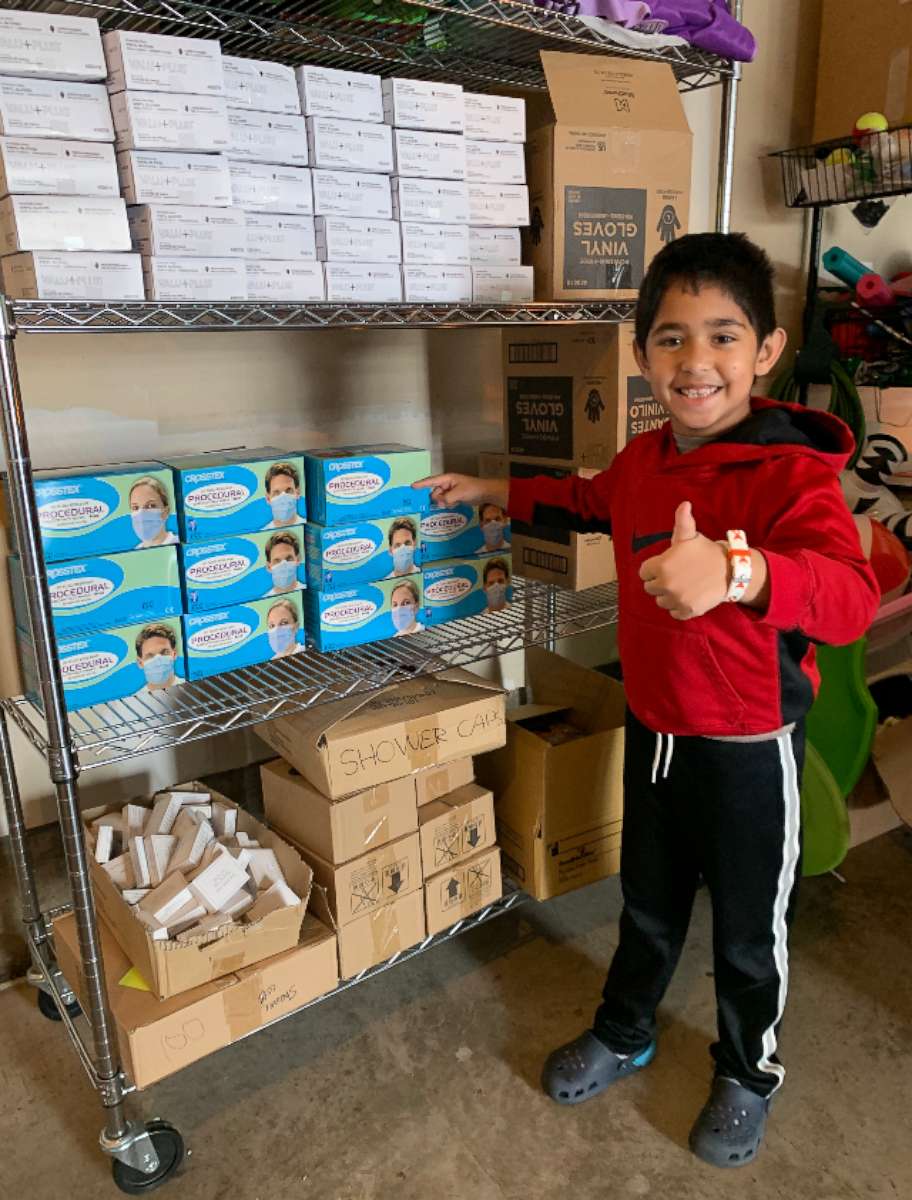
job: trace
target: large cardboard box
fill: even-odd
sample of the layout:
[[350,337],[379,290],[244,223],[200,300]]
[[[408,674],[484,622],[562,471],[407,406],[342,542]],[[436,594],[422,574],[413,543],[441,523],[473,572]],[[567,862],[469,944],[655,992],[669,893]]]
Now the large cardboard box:
[[331,801],[309,784],[295,767],[279,758],[261,766],[262,793],[266,818],[274,829],[319,855],[327,862],[338,866],[417,830],[416,777],[412,776],[372,787],[337,801]]
[[432,767],[503,746],[505,738],[503,689],[469,672],[455,668],[389,686],[367,695],[329,703],[261,725],[257,731],[277,753],[291,763],[323,794],[334,799]]
[[570,326],[563,328],[513,328],[503,331],[503,357],[505,445],[508,454],[542,460],[604,468],[635,434],[662,424],[666,418],[660,404],[652,399],[650,388],[640,374],[633,353],[633,325],[628,323],[618,325]]
[[883,112],[892,126],[912,122],[912,7],[907,0],[880,0],[860,6],[852,0],[825,0],[822,10],[813,141],[850,136],[858,115],[871,111]]
[[325,895],[334,927],[339,930],[383,905],[421,889],[422,877],[419,837],[416,832],[344,864],[334,866],[304,846],[298,848],[313,870],[314,880]]
[[[161,1002],[146,987],[104,920],[98,924],[109,1001],[124,1070],[140,1090],[293,1011],[333,989],[339,980],[335,933],[310,914],[304,920],[298,945],[292,949]],[[75,917],[69,914],[54,921],[53,939],[61,971],[85,1009],[88,1003],[78,946]]]
[[[514,570],[519,575],[576,591],[613,582],[617,577],[612,540],[609,535],[595,532],[579,533],[513,521],[511,542]],[[479,474],[483,477],[503,477],[527,478],[542,475],[560,478],[572,473],[589,479],[599,473],[595,468],[559,468],[547,463],[538,463],[483,451],[479,456]]]
[[[423,887],[405,896],[400,896],[352,922],[337,929],[340,974],[343,980],[350,979],[421,942],[427,934],[424,891]],[[314,891],[315,910],[332,925],[332,917],[321,889],[317,886]]]
[[537,299],[574,299],[635,298],[650,260],[663,245],[688,231],[692,138],[671,68],[664,64],[638,62],[613,57],[545,52],[541,55],[554,118],[531,135],[527,146],[532,222],[525,239],[524,261],[534,265]]
[[[286,841],[225,797],[210,790],[213,799],[238,810],[237,829],[275,852],[287,883],[300,898],[300,903],[273,911],[252,924],[240,924],[222,937],[206,945],[153,940],[150,931],[136,917],[119,889],[93,855],[89,854],[89,866],[96,906],[127,956],[140,972],[159,999],[167,999],[294,947],[297,943],[313,879],[313,873],[299,853]],[[93,820],[108,813],[120,812],[124,805],[111,805],[88,810],[83,815],[90,846],[94,839],[89,827]],[[203,790],[195,785],[182,785],[179,790]]]
[[[531,702],[508,711],[507,746],[477,762],[478,779],[494,792],[498,838],[503,849],[505,868],[529,894],[543,900],[581,887],[619,871],[622,812],[625,700],[622,687],[613,679],[535,647],[526,653],[527,684]],[[534,728],[557,722],[576,727],[582,735],[555,745],[544,739]]]
[[425,885],[425,900],[428,935],[436,934],[478,911],[502,896],[502,883],[500,849],[496,846],[429,878]]
[[448,869],[494,845],[496,840],[493,796],[490,791],[474,783],[470,783],[422,807],[419,820],[419,831],[423,872],[426,878]]

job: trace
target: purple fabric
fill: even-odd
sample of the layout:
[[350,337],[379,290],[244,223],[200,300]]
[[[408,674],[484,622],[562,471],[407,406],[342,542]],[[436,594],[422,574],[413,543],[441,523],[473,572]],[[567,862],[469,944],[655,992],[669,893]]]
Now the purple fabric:
[[681,37],[694,46],[723,57],[744,61],[752,61],[756,53],[756,41],[748,29],[733,18],[724,0],[652,0],[649,4],[631,0],[534,0],[539,6],[572,15],[599,17],[630,28],[643,27],[650,32],[660,32]]

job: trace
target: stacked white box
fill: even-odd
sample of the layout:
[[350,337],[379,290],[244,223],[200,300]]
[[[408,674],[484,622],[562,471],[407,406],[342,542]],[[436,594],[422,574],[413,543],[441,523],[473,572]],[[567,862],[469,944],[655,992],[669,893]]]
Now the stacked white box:
[[3,289],[10,297],[26,299],[141,300],[141,265],[131,249],[125,204],[121,198],[113,144],[115,134],[107,92],[103,84],[106,63],[96,20],[3,10],[0,15],[0,249]]
[[313,214],[313,192],[306,124],[302,115],[295,72],[282,64],[228,57],[224,61],[231,145],[228,154],[233,203],[243,211],[247,228],[246,260],[248,299],[260,302],[291,303],[321,301],[326,296],[322,267],[316,260]]
[[322,261],[357,263],[380,263],[397,264],[402,261],[402,249],[399,224],[393,220],[352,218],[348,217],[317,217],[316,222],[316,238],[317,256]]

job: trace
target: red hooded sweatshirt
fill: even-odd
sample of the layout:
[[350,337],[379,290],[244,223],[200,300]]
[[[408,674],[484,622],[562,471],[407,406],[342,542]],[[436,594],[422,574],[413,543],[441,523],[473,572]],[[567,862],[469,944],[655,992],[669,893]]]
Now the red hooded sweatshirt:
[[[690,453],[679,453],[669,424],[636,437],[598,477],[511,479],[509,508],[512,518],[532,524],[612,534],[619,582],[619,646],[628,701],[634,715],[655,732],[700,736],[745,736],[771,732],[805,715],[819,684],[814,643],[848,644],[866,632],[879,604],[879,590],[837,480],[854,445],[848,427],[830,414],[753,398],[751,415],[735,428]],[[676,507],[691,500],[698,532],[720,541],[731,528],[745,529],[750,547],[762,551],[769,570],[770,598],[766,612],[725,602],[700,618],[677,622],[645,592],[638,573],[642,562],[669,549]]]

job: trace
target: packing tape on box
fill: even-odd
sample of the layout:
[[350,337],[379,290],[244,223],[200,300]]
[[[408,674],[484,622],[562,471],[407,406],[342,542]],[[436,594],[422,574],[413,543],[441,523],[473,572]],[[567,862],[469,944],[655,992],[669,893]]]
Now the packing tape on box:
[[375,911],[369,918],[371,926],[375,958],[375,963],[384,961],[400,951],[402,947],[401,931],[395,914],[396,904],[391,903]]
[[264,990],[261,971],[257,971],[244,979],[240,986],[232,987],[223,997],[223,1012],[232,1043],[261,1024],[261,1009]]
[[363,842],[364,849],[371,848],[375,845],[382,845],[391,840],[389,830],[389,815],[385,814],[381,818],[372,820],[365,824]]
[[392,788],[390,783],[377,785],[371,789],[364,795],[363,802],[363,807],[365,814],[369,813],[376,809],[387,806],[390,802]]

